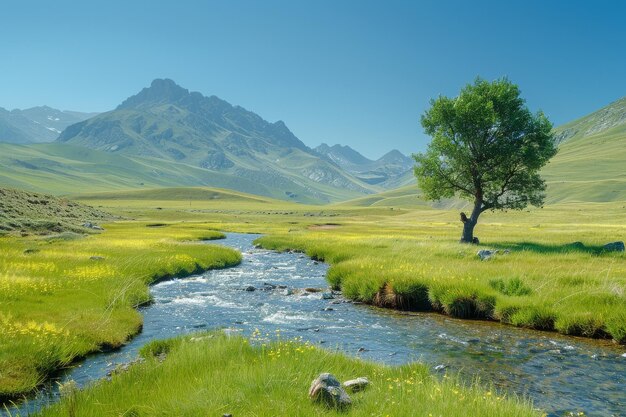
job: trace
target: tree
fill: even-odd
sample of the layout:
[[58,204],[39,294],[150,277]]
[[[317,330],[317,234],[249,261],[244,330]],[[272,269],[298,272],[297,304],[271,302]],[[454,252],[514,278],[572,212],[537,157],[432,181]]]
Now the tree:
[[464,225],[461,242],[470,243],[474,241],[473,232],[481,213],[488,210],[524,209],[527,205],[542,206],[545,196],[545,184],[538,172],[557,152],[551,131],[552,125],[543,113],[532,114],[521,97],[519,87],[505,78],[490,82],[477,78],[475,82],[464,87],[457,98],[441,96],[431,101],[431,106],[421,118],[421,124],[432,140],[426,152],[413,155],[416,162],[415,173],[420,187],[427,199],[436,200],[458,196],[473,202],[473,209],[469,218],[461,212],[461,219]]

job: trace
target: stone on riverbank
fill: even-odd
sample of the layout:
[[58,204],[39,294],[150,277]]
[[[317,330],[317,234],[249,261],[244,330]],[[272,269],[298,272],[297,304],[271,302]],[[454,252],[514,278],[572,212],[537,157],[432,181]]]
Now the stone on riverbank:
[[363,390],[369,386],[370,382],[367,377],[360,377],[358,378],[346,381],[343,384],[344,388],[349,391],[354,393]]
[[352,402],[347,393],[338,380],[331,373],[322,373],[314,380],[312,382],[309,392],[309,396],[312,401],[322,403],[329,407],[341,409],[350,406]]

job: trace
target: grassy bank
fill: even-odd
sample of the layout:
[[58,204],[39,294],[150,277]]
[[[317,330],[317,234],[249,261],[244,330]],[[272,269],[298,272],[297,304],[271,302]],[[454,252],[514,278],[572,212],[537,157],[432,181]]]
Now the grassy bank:
[[[221,333],[206,333],[172,340],[149,343],[142,351],[147,361],[133,366],[126,372],[114,376],[110,382],[102,382],[83,391],[64,390],[65,395],[61,402],[42,412],[38,416],[197,416],[231,414],[235,416],[424,416],[473,416],[490,417],[540,416],[528,403],[512,398],[506,398],[477,386],[464,386],[451,378],[437,379],[429,374],[425,366],[416,364],[395,368],[365,362],[296,342],[286,341],[254,346],[244,339],[237,337],[230,338]],[[353,406],[345,412],[338,412],[310,402],[307,395],[310,383],[320,372],[331,372],[342,381],[363,375],[370,379],[372,385],[363,392],[352,395]],[[163,362],[162,353],[167,355]]]
[[[267,248],[279,250],[296,249],[332,264],[328,276],[330,283],[351,298],[385,307],[416,310],[433,310],[461,318],[487,318],[518,326],[589,337],[607,337],[626,343],[626,257],[624,253],[601,253],[601,247],[606,243],[626,238],[626,211],[624,203],[567,203],[519,212],[485,213],[475,231],[482,241],[480,246],[457,244],[462,229],[457,210],[431,209],[409,199],[393,198],[375,202],[373,207],[359,205],[362,201],[331,206],[302,206],[272,202],[253,204],[225,201],[191,199],[146,201],[135,198],[114,201],[92,195],[87,202],[122,215],[150,219],[162,219],[206,222],[217,230],[265,233],[258,243]],[[490,261],[480,261],[476,255],[478,249],[509,249],[510,253],[498,255]]]
[[50,374],[81,356],[100,349],[119,346],[141,328],[142,319],[135,307],[149,300],[148,284],[156,280],[240,263],[240,255],[234,250],[193,242],[199,239],[214,239],[222,237],[220,233],[209,230],[202,224],[187,225],[183,223],[161,227],[153,224],[134,222],[121,222],[105,225],[105,232],[88,236],[69,232],[42,237],[0,237],[0,398],[10,398],[31,391]]
[[[563,224],[559,222],[562,211],[544,212],[531,223],[521,215],[512,215],[507,223],[482,223],[479,232],[483,246],[461,245],[456,242],[459,226],[452,222],[433,222],[434,213],[412,213],[378,222],[349,222],[324,228],[316,227],[269,235],[258,240],[263,247],[278,250],[295,249],[304,251],[310,256],[328,261],[332,266],[328,274],[329,283],[350,298],[379,306],[409,310],[438,311],[459,318],[493,319],[518,326],[589,337],[608,337],[626,343],[626,258],[623,253],[602,253],[602,244],[623,237],[624,229],[621,225],[584,223]],[[481,261],[476,254],[478,250],[488,248],[502,251],[493,260]]]

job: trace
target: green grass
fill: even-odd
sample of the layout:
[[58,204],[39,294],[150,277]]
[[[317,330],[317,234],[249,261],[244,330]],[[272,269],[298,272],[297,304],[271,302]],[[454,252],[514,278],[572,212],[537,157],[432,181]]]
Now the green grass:
[[[483,243],[480,247],[457,244],[461,223],[436,221],[444,212],[418,210],[385,219],[373,218],[369,221],[339,221],[342,225],[336,229],[294,230],[262,237],[256,242],[264,247],[278,250],[295,249],[305,251],[308,255],[328,261],[332,266],[328,274],[329,283],[349,298],[386,307],[442,312],[455,317],[491,319],[519,326],[547,330],[555,330],[565,334],[593,337],[611,337],[620,342],[626,342],[626,258],[623,253],[601,253],[601,245],[622,237],[626,229],[619,221],[595,224],[591,222],[560,224],[563,214],[573,219],[590,215],[561,207],[549,210],[536,210],[532,214],[486,215],[477,232]],[[475,252],[482,248],[510,248],[510,254],[501,254],[488,261],[480,261]],[[456,217],[455,213],[447,212],[448,219]],[[582,246],[570,244],[576,241],[583,242]]]
[[[291,168],[280,169],[279,173],[271,174],[260,171],[258,166],[245,167],[246,175],[204,169],[187,163],[148,157],[130,156],[100,151],[83,147],[55,142],[46,144],[17,145],[0,143],[0,185],[34,191],[56,194],[73,194],[87,189],[91,192],[120,191],[167,187],[192,187],[209,186],[222,188],[279,199],[313,204],[325,201],[335,201],[360,196],[363,192],[346,190],[303,177],[300,170],[313,171],[319,167],[310,164],[318,160],[299,150],[286,157],[281,157],[282,163],[294,164]],[[342,177],[335,167],[331,167],[335,175]],[[346,181],[357,181],[349,176],[345,176]]]
[[[109,209],[128,216],[150,219],[158,218],[208,222],[217,230],[265,233],[258,243],[267,248],[279,250],[296,249],[332,264],[328,274],[329,283],[353,299],[386,307],[439,312],[462,318],[482,318],[519,326],[584,336],[612,338],[626,343],[626,257],[624,253],[603,253],[600,249],[606,243],[623,239],[626,231],[626,214],[621,203],[579,203],[561,204],[522,212],[484,213],[475,231],[483,243],[479,246],[457,244],[462,229],[457,211],[399,207],[356,207],[345,205],[318,207],[292,205],[287,207],[275,202],[266,205],[222,204],[217,201],[193,201],[193,207],[185,207],[190,203],[171,201],[159,211],[148,210],[153,204],[136,200],[120,201],[86,200],[92,204],[103,204]],[[485,262],[479,260],[475,253],[480,249],[509,249],[510,253]]]
[[560,202],[595,202],[626,201],[626,173],[623,167],[626,160],[626,125],[622,125],[593,135],[572,138],[559,147],[559,152],[546,167],[543,173],[548,185],[547,195],[549,203]]
[[[147,361],[132,366],[128,371],[113,376],[112,381],[102,382],[79,392],[67,386],[61,402],[41,412],[37,416],[200,416],[230,414],[241,417],[246,416],[438,416],[525,417],[542,415],[527,402],[514,398],[509,398],[479,385],[463,385],[455,378],[446,376],[440,379],[430,375],[425,365],[413,364],[394,368],[361,361],[295,341],[278,341],[267,344],[252,344],[241,337],[229,337],[221,333],[203,333],[165,341],[152,342],[141,350]],[[308,390],[312,380],[323,372],[330,372],[342,381],[362,376],[369,377],[371,386],[363,392],[351,394],[353,405],[346,411],[335,411],[308,400]]]
[[[475,231],[483,243],[480,247],[457,244],[461,229],[457,211],[402,207],[305,206],[264,199],[254,199],[221,190],[172,188],[119,194],[92,194],[80,200],[112,213],[137,220],[105,224],[105,233],[84,237],[77,235],[53,237],[0,238],[0,308],[3,330],[0,337],[0,383],[5,395],[30,390],[50,372],[77,357],[106,345],[119,345],[138,330],[142,317],[132,308],[148,299],[146,283],[162,277],[239,262],[239,255],[232,251],[192,243],[188,240],[220,236],[217,231],[257,232],[267,234],[258,241],[265,247],[278,250],[297,249],[330,263],[328,282],[351,298],[386,307],[439,312],[462,318],[484,318],[514,325],[590,337],[611,337],[620,342],[626,342],[626,258],[623,253],[602,253],[597,250],[607,242],[622,240],[626,230],[626,213],[620,203],[561,204],[517,213],[485,213]],[[475,255],[479,248],[508,249],[512,252],[483,263]],[[240,407],[244,415],[259,408],[245,400]],[[245,370],[246,374],[274,372],[274,370]],[[90,256],[104,256],[103,261],[91,261]],[[119,408],[127,398],[120,392]],[[279,401],[267,395],[263,401]],[[291,397],[281,393],[280,402]],[[207,406],[203,399],[197,407]],[[200,413],[194,408],[189,415]]]
[[149,223],[119,222],[105,225],[105,232],[95,235],[63,234],[44,237],[0,237],[0,398],[10,398],[32,390],[53,372],[84,355],[102,348],[120,346],[141,329],[142,317],[134,308],[149,300],[148,283],[173,276],[182,276],[212,268],[219,268],[239,263],[241,258],[235,250],[193,242],[199,239],[213,239],[222,237],[221,233],[210,230],[204,225],[173,224],[162,227],[147,227]]
[[0,234],[27,234],[32,233],[41,234],[58,233],[67,231],[81,233],[90,232],[90,230],[82,226],[86,222],[97,222],[114,218],[109,214],[85,205],[79,204],[66,198],[61,198],[13,189],[0,187]]

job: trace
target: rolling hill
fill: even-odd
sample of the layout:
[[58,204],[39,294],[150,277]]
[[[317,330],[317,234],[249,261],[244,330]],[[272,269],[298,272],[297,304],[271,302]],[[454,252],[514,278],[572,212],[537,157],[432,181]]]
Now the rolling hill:
[[559,144],[559,152],[544,169],[543,175],[548,184],[547,203],[564,202],[595,202],[626,201],[626,96],[588,115],[558,127],[555,130],[555,136]]
[[49,195],[29,192],[10,188],[0,187],[0,235],[8,233],[30,233],[45,234],[69,231],[82,233],[89,232],[89,228],[82,227],[85,222],[110,220],[114,217],[107,213],[89,206]]
[[[57,194],[70,194],[181,186],[194,187],[207,185],[259,195],[263,195],[284,200],[288,197],[279,190],[250,179],[241,178],[225,173],[212,171],[182,163],[167,161],[158,158],[134,157],[95,150],[85,147],[56,143],[24,145],[4,144],[0,143],[0,184],[21,189]],[[292,184],[292,189],[300,193],[289,200],[314,204],[320,202],[307,193],[304,187]],[[339,189],[323,185],[317,187],[337,202],[345,195],[360,196],[360,193],[343,192]]]

